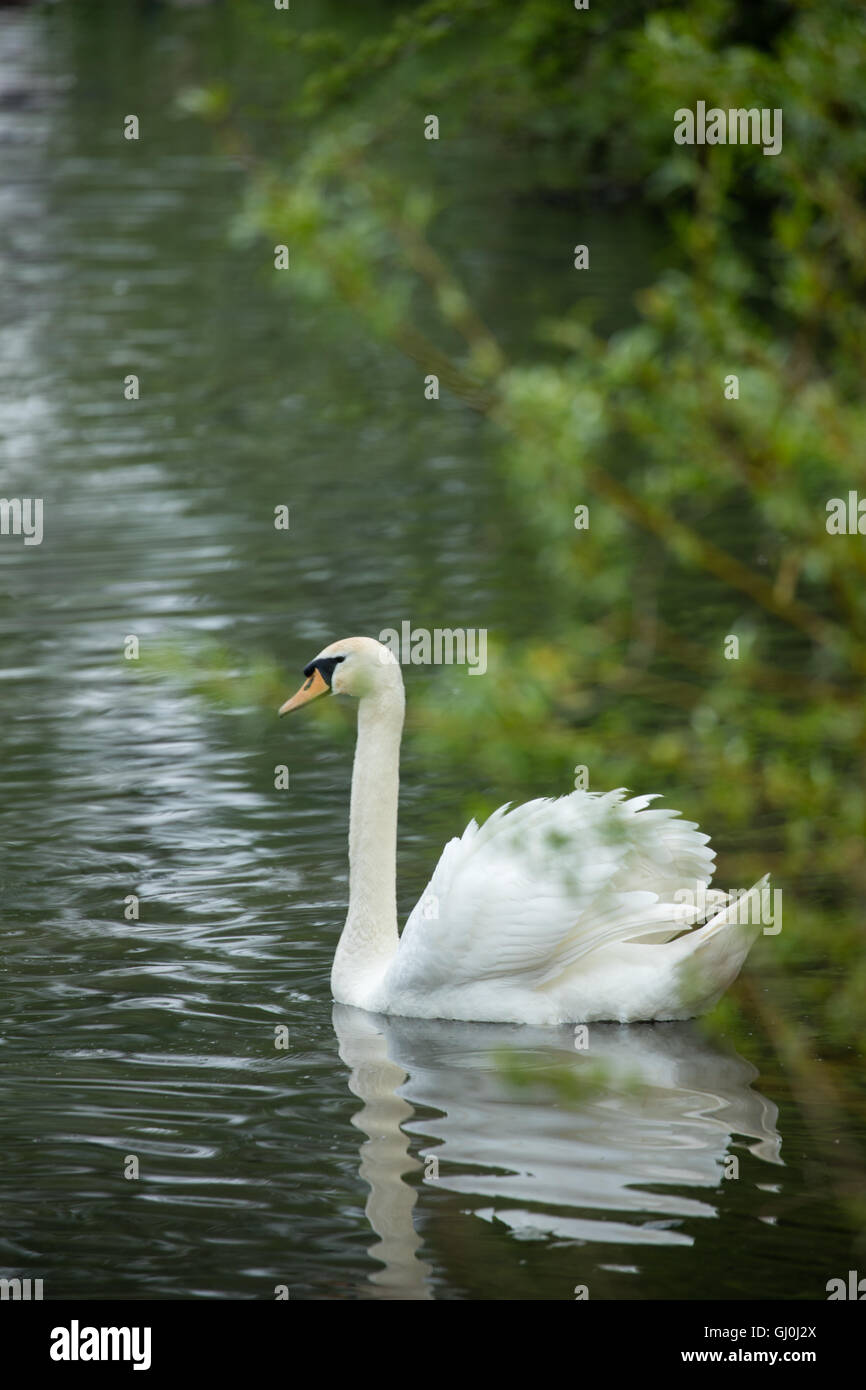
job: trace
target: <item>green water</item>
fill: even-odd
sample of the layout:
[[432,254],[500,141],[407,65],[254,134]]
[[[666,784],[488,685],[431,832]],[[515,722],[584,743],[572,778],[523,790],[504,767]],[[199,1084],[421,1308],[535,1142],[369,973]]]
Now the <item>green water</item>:
[[[331,1005],[327,974],[345,906],[350,727],[308,719],[289,728],[257,706],[226,712],[177,683],[144,681],[123,656],[125,637],[138,636],[143,657],[167,644],[194,654],[203,638],[280,662],[291,694],[301,667],[330,639],[412,622],[526,634],[546,601],[516,565],[484,425],[453,401],[424,404],[417,366],[371,344],[359,325],[274,292],[267,247],[235,245],[227,235],[244,177],[195,122],[177,119],[169,98],[197,57],[170,15],[93,39],[47,14],[0,10],[1,495],[44,498],[44,543],[0,543],[2,1005],[2,1275],[43,1278],[46,1298],[271,1298],[280,1284],[295,1298],[572,1299],[579,1284],[594,1298],[816,1298],[857,1259],[855,1235],[835,1204],[822,1149],[776,1056],[756,1034],[745,1057],[687,1025],[594,1029],[593,1049],[613,1075],[604,1092],[574,1108],[552,1094],[508,1088],[494,1057],[515,1044],[538,1065],[576,1058],[570,1032],[374,1019]],[[572,210],[513,201],[514,166],[465,153],[472,199],[450,228],[456,258],[505,344],[515,345],[546,304],[558,310],[560,249],[572,240]],[[476,787],[423,764],[408,739],[401,797],[400,904],[407,912]],[[595,283],[612,315],[623,314],[657,243],[637,214],[592,212],[606,249]],[[139,113],[144,139],[120,139],[122,116]],[[124,401],[123,378],[140,375],[141,400]],[[274,790],[274,767],[290,766],[290,791]],[[291,507],[290,531],[273,529],[278,504]],[[410,702],[426,671],[406,669]],[[140,898],[140,920],[125,920],[127,896]],[[724,1178],[726,1156],[739,1158],[738,1180]]]

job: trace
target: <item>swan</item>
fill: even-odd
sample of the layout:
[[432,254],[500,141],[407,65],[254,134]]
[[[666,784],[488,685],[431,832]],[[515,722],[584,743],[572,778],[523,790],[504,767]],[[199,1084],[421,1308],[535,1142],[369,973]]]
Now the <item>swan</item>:
[[546,1025],[686,1019],[710,1009],[734,979],[760,930],[760,897],[768,875],[742,896],[714,895],[726,905],[697,927],[695,904],[705,896],[716,858],[705,835],[673,810],[647,809],[655,796],[630,797],[623,788],[603,794],[579,790],[497,810],[480,826],[473,820],[460,837],[448,841],[428,885],[399,936],[396,903],[396,850],[400,747],[405,705],[402,675],[393,651],[372,638],[355,636],[326,646],[304,669],[305,683],[278,711],[282,716],[325,695],[342,694],[358,698],[357,738],[350,799],[348,912],[333,960],[331,987],[336,1002],[376,1013],[419,1018]]

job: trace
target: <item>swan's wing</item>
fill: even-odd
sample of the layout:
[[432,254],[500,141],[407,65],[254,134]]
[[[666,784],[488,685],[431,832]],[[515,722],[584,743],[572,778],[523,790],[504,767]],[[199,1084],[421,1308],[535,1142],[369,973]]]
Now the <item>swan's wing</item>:
[[520,977],[537,988],[611,941],[668,939],[694,920],[694,909],[672,902],[677,889],[696,890],[710,881],[714,859],[707,837],[673,811],[646,809],[653,797],[625,799],[623,789],[603,795],[578,791],[561,798],[536,800],[511,810],[501,807],[480,828],[473,820],[460,838],[449,842],[419,903],[409,917],[389,977],[389,988],[407,990]]

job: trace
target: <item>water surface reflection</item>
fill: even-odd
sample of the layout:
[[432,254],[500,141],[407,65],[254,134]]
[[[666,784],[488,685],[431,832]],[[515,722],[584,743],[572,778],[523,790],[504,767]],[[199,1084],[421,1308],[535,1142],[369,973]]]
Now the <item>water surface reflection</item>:
[[[709,1043],[691,1024],[593,1025],[589,1053],[575,1057],[573,1031],[381,1017],[337,1004],[332,1015],[342,1059],[351,1069],[349,1087],[365,1104],[352,1121],[366,1134],[359,1170],[372,1189],[365,1212],[380,1241],[369,1250],[386,1268],[370,1276],[378,1291],[401,1297],[429,1297],[428,1267],[417,1254],[420,1240],[412,1221],[416,1194],[402,1179],[423,1166],[426,1182],[462,1195],[476,1218],[501,1223],[517,1236],[624,1245],[693,1245],[700,1237],[683,1227],[684,1218],[717,1216],[714,1192],[738,1166],[725,1162],[743,1148],[767,1164],[782,1165],[777,1107],[752,1087],[758,1073],[748,1062]],[[544,1069],[554,1062],[579,1072],[590,1058],[609,1078],[602,1093],[569,1107],[552,1101],[544,1086]],[[517,1047],[536,1064],[542,1093],[510,1095],[499,1060],[504,1049]],[[410,1135],[419,1139],[418,1158],[410,1156]]]

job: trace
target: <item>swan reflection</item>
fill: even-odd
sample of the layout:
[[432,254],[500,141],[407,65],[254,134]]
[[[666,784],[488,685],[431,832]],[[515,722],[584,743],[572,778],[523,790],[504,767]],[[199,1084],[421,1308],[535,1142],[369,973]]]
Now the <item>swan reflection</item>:
[[[692,1024],[591,1025],[589,1052],[575,1053],[573,1030],[384,1017],[336,1004],[332,1016],[342,1059],[350,1069],[349,1087],[365,1103],[352,1121],[368,1136],[361,1150],[361,1173],[372,1189],[365,1210],[379,1241],[370,1251],[385,1266],[370,1278],[378,1297],[431,1298],[429,1266],[417,1255],[421,1240],[412,1219],[419,1188],[403,1182],[405,1174],[423,1171],[421,1182],[464,1195],[476,1218],[504,1223],[518,1236],[637,1245],[692,1245],[695,1237],[679,1228],[684,1218],[715,1217],[714,1193],[725,1180],[725,1164],[744,1150],[767,1163],[781,1164],[776,1106],[753,1088],[757,1069],[740,1057],[711,1043]],[[602,1068],[606,1084],[575,1103],[564,1103],[543,1085],[545,1068],[566,1066],[579,1078],[586,1064]],[[499,1057],[507,1049],[518,1050],[543,1084],[514,1090],[503,1077]]]

